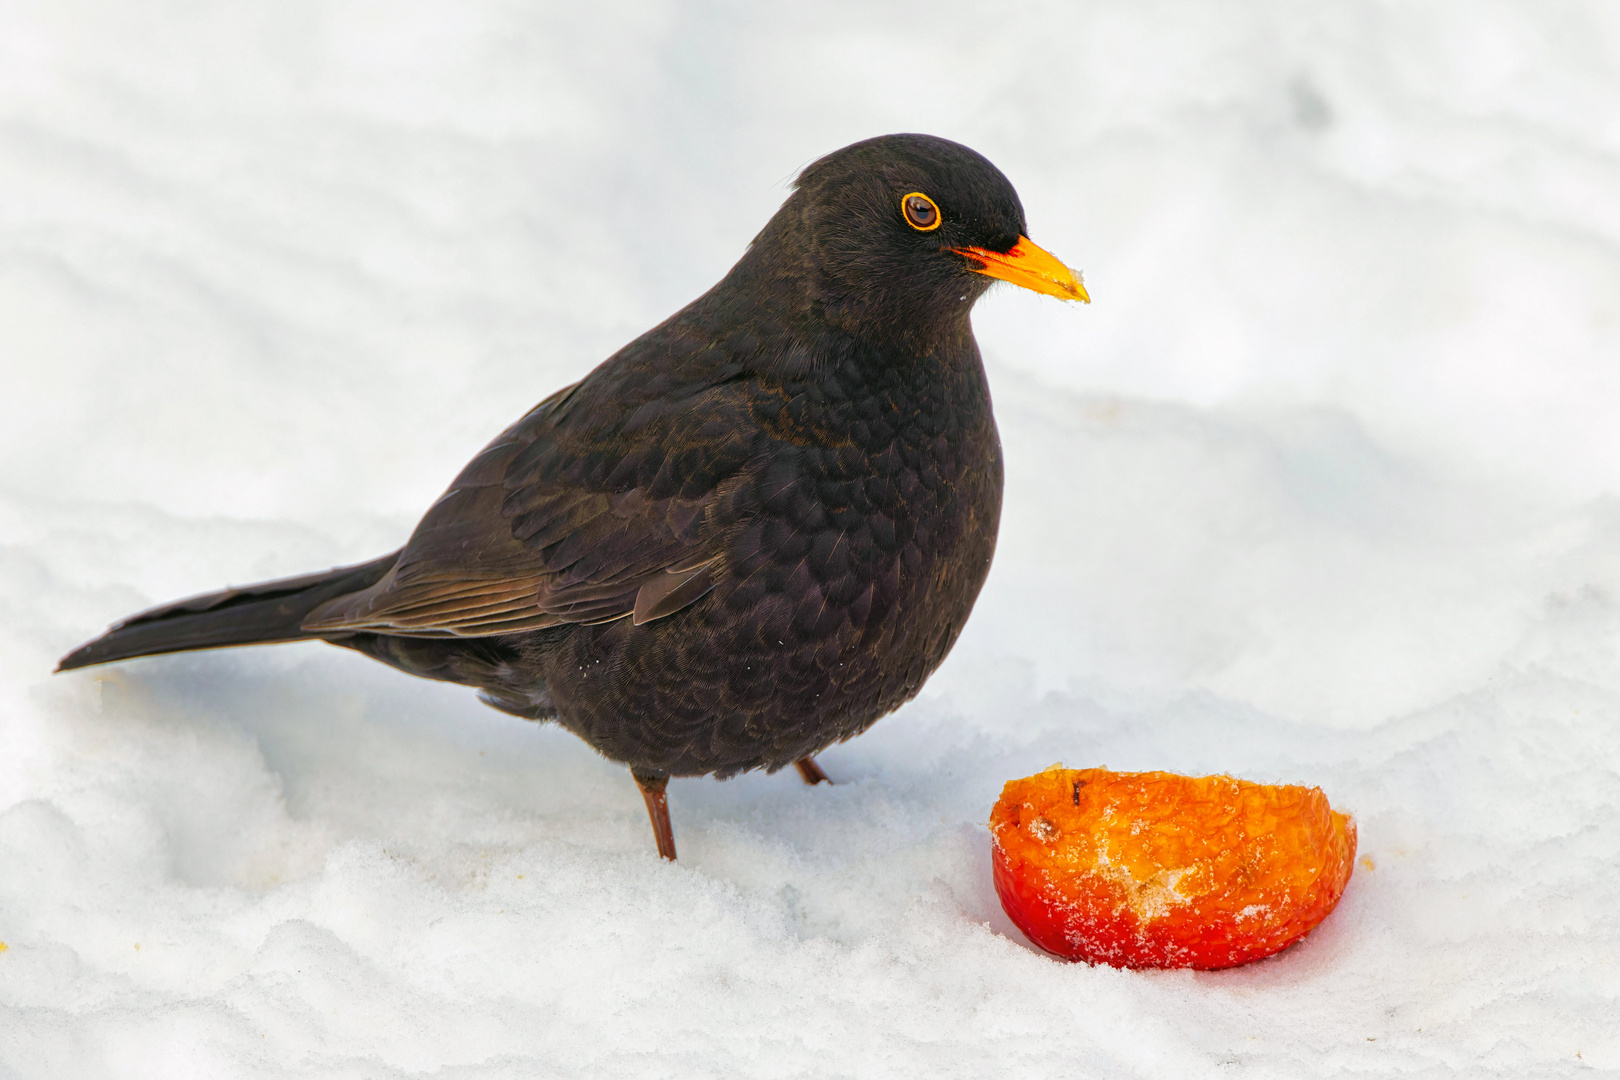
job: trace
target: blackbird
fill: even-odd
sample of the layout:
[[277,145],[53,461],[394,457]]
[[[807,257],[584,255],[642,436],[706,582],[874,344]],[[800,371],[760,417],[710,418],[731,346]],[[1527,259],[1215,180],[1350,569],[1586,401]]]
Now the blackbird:
[[62,659],[58,671],[157,653],[313,639],[355,650],[414,675],[477,687],[484,702],[519,717],[560,723],[607,757],[627,764],[646,801],[661,856],[676,857],[664,791],[668,778],[797,765],[807,783],[826,779],[812,755],[865,729],[914,695],[956,642],[989,570],[1004,488],[1001,448],[969,311],[996,278],[1065,299],[1090,300],[1076,274],[1027,239],[1023,206],[1008,179],[978,152],[938,137],[904,133],[861,141],[814,161],[732,270],[708,292],[530,411],[472,459],[399,550],[364,564],[201,595],[133,615]]

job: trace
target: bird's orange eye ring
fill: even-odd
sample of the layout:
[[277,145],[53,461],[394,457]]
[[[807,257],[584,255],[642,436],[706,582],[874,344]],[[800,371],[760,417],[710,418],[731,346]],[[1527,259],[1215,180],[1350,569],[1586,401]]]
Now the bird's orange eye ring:
[[902,197],[901,204],[903,214],[908,224],[918,231],[931,231],[939,227],[942,221],[942,215],[933,200],[921,192],[911,192]]

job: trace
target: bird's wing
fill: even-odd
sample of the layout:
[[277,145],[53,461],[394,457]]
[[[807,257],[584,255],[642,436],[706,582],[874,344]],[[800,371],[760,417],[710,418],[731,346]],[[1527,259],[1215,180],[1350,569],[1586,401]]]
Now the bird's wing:
[[749,402],[734,373],[683,383],[640,367],[605,368],[543,402],[478,455],[420,523],[393,570],[371,588],[332,601],[311,613],[303,628],[319,632],[370,631],[409,636],[490,636],[571,623],[598,623],[629,616],[638,624],[676,612],[709,592],[727,571],[722,553],[726,536],[748,516],[748,477],[759,429],[747,420]]

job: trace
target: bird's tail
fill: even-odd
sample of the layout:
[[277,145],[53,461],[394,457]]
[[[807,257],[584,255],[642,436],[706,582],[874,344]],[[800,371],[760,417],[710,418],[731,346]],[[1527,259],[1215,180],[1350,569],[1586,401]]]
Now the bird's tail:
[[399,559],[397,551],[372,562],[206,594],[150,609],[117,623],[102,636],[74,650],[59,662],[58,672],[141,656],[229,646],[281,642],[324,637],[302,629],[301,623],[313,608],[335,597],[369,587],[383,577]]

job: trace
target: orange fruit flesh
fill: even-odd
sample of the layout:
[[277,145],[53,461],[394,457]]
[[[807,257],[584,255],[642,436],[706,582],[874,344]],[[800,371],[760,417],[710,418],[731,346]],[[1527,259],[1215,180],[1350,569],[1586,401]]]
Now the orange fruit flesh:
[[1337,904],[1352,871],[1357,838],[1352,820],[1330,808],[1320,789],[1288,785],[1261,785],[1224,776],[1196,778],[1161,772],[1116,773],[1101,769],[1054,768],[1007,784],[990,817],[995,884],[1006,912],[1035,945],[1062,957],[1127,967],[1224,968],[1274,954],[1312,930]]

